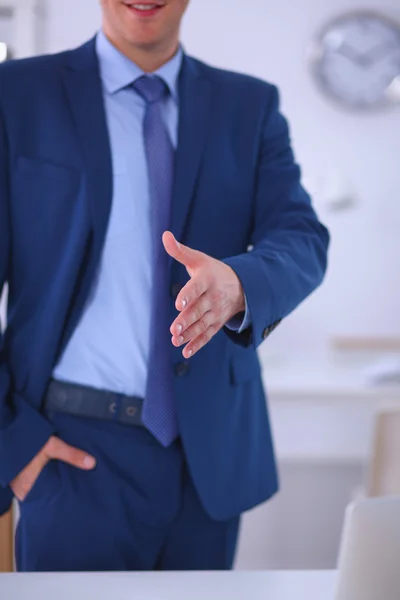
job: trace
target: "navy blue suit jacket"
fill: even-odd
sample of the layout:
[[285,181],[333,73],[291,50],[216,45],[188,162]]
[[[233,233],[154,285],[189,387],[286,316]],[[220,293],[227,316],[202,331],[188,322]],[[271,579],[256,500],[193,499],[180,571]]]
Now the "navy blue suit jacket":
[[[248,299],[253,327],[239,335],[224,329],[182,369],[182,351],[171,346],[171,369],[175,369],[175,391],[182,437],[190,469],[205,508],[216,520],[231,517],[271,497],[279,487],[266,403],[256,350],[271,331],[321,283],[325,272],[329,235],[314,213],[308,196],[300,184],[300,172],[291,150],[287,123],[279,111],[277,88],[257,79],[216,69],[185,56],[180,79],[180,117],[175,189],[171,230],[184,244],[227,262],[238,274]],[[7,510],[12,496],[8,484],[32,459],[53,433],[53,426],[41,413],[42,402],[55,364],[73,332],[91,288],[103,246],[112,200],[111,155],[97,59],[93,40],[78,49],[56,55],[6,63],[0,69],[0,287],[9,282],[8,326],[0,346],[0,510]],[[187,271],[178,263],[171,265],[171,324],[176,316],[175,296],[188,279]]]

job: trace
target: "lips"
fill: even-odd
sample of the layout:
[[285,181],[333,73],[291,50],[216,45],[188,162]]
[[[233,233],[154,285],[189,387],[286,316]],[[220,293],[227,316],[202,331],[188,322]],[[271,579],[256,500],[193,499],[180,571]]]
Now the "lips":
[[159,12],[159,11],[166,5],[160,2],[130,2],[125,4],[127,8],[139,16],[144,17],[149,17],[153,16]]

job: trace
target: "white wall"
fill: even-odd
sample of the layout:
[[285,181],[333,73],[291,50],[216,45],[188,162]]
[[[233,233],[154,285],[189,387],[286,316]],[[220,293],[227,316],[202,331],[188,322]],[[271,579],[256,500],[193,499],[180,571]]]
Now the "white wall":
[[[396,163],[400,154],[400,110],[367,116],[342,112],[322,98],[309,75],[307,57],[309,42],[326,20],[343,11],[364,8],[380,9],[400,17],[399,0],[365,0],[361,3],[354,0],[282,0],[275,2],[256,0],[246,3],[241,0],[192,0],[184,24],[182,38],[186,51],[215,65],[249,73],[276,83],[281,90],[283,109],[290,120],[294,147],[302,165],[305,179],[313,185],[319,177],[333,176],[347,179],[358,197],[358,207],[348,213],[332,214],[316,199],[316,205],[322,220],[328,224],[333,237],[331,249],[329,274],[323,288],[317,293],[281,326],[269,343],[274,347],[289,348],[303,347],[305,339],[314,346],[323,344],[334,334],[400,334],[400,321],[397,317],[397,308],[400,304],[400,287],[398,283],[400,212],[399,192],[400,178]],[[48,50],[52,52],[73,46],[90,37],[101,22],[98,0],[47,0],[49,9]]]
[[47,52],[56,52],[77,46],[92,37],[101,24],[101,15],[98,0],[69,0],[65,2],[61,0],[46,0],[46,8],[48,25],[47,30]]

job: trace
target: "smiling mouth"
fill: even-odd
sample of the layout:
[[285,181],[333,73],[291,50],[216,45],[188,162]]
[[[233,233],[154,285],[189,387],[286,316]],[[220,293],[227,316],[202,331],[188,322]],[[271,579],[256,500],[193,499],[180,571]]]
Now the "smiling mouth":
[[136,14],[140,16],[147,17],[153,16],[159,12],[163,7],[164,9],[165,4],[152,2],[154,3],[146,2],[148,3],[142,2],[134,3],[126,3],[125,6],[130,10]]

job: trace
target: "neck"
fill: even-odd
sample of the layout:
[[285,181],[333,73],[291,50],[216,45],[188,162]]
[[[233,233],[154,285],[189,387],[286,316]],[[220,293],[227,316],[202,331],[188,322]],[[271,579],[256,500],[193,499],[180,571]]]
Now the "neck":
[[156,46],[158,47],[139,47],[128,43],[123,40],[116,40],[114,36],[109,33],[105,27],[103,27],[104,33],[108,39],[117,49],[146,73],[153,73],[170,60],[171,60],[176,53],[179,47],[179,39],[177,38],[167,44]]

